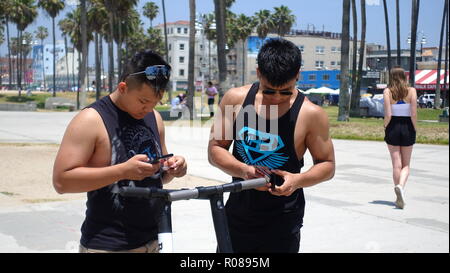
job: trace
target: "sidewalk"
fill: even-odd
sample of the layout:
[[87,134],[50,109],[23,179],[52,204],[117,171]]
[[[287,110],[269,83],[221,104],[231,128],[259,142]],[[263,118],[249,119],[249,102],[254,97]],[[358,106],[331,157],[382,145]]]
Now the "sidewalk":
[[[415,144],[412,157],[411,175],[406,188],[406,206],[404,210],[396,209],[394,204],[395,196],[391,179],[391,164],[386,145],[382,142],[373,142],[334,140],[337,166],[335,177],[330,181],[305,189],[306,205],[300,252],[449,252],[449,146]],[[71,201],[38,204],[4,208],[0,208],[0,252],[76,252],[78,248],[79,232],[85,210],[84,201]],[[208,202],[204,200],[177,201],[172,206],[174,241],[174,251],[179,252],[215,252],[215,236]],[[73,113],[17,113],[0,112],[0,142],[58,143]],[[209,133],[209,128],[187,128],[167,127],[166,131],[168,151],[185,156],[189,165],[188,174],[229,183],[230,177],[208,164],[206,150]],[[303,171],[307,171],[312,165],[312,160],[307,153]]]

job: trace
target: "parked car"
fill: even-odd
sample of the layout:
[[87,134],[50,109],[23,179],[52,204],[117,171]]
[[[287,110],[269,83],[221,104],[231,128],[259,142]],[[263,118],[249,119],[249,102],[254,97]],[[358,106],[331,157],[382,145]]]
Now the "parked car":
[[[434,107],[435,95],[436,94],[423,94],[425,95],[421,95],[417,100],[419,107],[424,108],[432,108]],[[442,104],[442,99],[440,99],[440,104]]]

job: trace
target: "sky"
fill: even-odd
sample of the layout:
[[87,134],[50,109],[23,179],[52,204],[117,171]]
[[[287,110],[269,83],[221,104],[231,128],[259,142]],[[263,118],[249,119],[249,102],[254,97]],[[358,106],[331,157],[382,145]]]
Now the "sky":
[[[274,10],[273,8],[282,5],[288,6],[297,19],[293,29],[311,29],[322,30],[341,33],[342,24],[342,0],[259,0],[255,1],[243,0],[236,0],[231,9],[236,14],[242,13],[250,17],[262,9]],[[425,47],[437,47],[439,43],[440,28],[444,4],[444,0],[421,0],[418,28],[418,41],[425,35],[426,39]],[[384,14],[382,0],[366,0],[367,28],[366,39],[368,43],[386,44]],[[189,0],[165,0],[167,22],[173,22],[179,20],[189,20]],[[401,48],[408,48],[407,39],[410,32],[411,8],[411,0],[400,0],[401,34]],[[51,18],[41,9],[39,9],[39,17],[25,30],[32,33],[41,25],[49,29],[49,36],[43,43],[51,43]],[[388,8],[392,50],[396,48],[396,33],[395,0],[387,0]],[[214,11],[214,0],[196,0],[196,13],[210,13]],[[65,14],[76,7],[72,4],[77,0],[67,0],[65,9],[56,17],[56,22],[64,18]],[[160,13],[154,21],[153,25],[163,23],[161,0],[153,0],[160,8]],[[10,23],[10,33],[13,37],[17,36],[16,26]],[[148,0],[139,0],[138,10],[142,15],[142,7]],[[6,41],[0,48],[0,56],[6,55]],[[141,16],[145,28],[151,26],[147,17]],[[58,41],[63,38],[57,26],[56,36]],[[360,1],[356,0],[358,8],[358,17],[360,17]],[[352,32],[352,25],[350,31]]]

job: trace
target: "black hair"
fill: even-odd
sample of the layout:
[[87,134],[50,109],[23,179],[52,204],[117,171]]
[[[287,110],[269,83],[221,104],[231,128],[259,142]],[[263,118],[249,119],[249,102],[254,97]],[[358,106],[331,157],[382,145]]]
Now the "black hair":
[[136,88],[140,87],[144,83],[153,86],[158,94],[161,94],[165,89],[169,81],[170,77],[165,77],[162,75],[157,75],[156,79],[152,80],[147,80],[145,73],[137,74],[130,77],[128,76],[131,74],[143,71],[149,66],[156,65],[165,65],[171,68],[169,64],[159,55],[153,51],[148,49],[148,50],[141,51],[135,54],[131,60],[125,65],[121,75],[120,80],[126,82],[130,88]]
[[258,53],[257,60],[258,67],[261,74],[272,86],[281,86],[298,76],[301,65],[301,50],[294,44],[287,40],[279,38],[271,38],[265,42]]

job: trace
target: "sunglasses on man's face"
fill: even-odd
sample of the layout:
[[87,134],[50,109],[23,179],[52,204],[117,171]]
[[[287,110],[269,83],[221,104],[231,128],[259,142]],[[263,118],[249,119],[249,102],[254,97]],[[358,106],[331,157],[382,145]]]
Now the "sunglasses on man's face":
[[143,71],[138,72],[130,74],[129,76],[131,76],[141,74],[145,74],[147,79],[150,80],[154,80],[158,77],[156,76],[162,76],[166,78],[164,79],[168,79],[170,76],[170,74],[171,70],[169,66],[163,65],[152,65],[154,66],[149,66]]
[[261,92],[265,95],[276,95],[274,94],[278,93],[283,96],[289,96],[293,95],[293,92],[289,90],[278,90],[278,91],[276,90],[266,89]]

